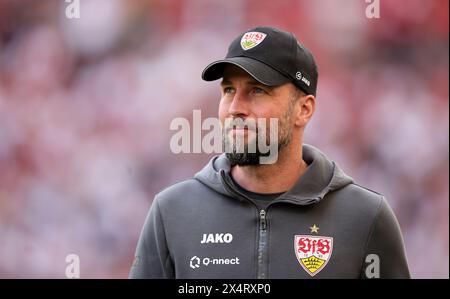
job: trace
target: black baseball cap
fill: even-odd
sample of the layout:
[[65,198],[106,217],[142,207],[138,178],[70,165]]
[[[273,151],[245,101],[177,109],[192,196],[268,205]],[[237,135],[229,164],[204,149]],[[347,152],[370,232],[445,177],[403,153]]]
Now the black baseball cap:
[[300,44],[295,36],[291,33],[272,27],[255,27],[244,32],[234,39],[230,45],[225,59],[215,61],[208,65],[202,72],[202,79],[206,81],[211,81],[222,78],[225,66],[228,64],[233,64],[243,69],[258,81],[265,85],[272,86],[276,86],[291,82],[307,94],[316,95],[318,76],[317,67],[313,56],[310,51]]

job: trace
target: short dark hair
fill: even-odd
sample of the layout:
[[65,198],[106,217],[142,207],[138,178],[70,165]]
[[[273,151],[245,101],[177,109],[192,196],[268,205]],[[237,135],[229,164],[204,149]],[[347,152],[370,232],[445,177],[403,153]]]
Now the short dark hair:
[[296,86],[294,84],[293,87],[294,88],[291,92],[290,96],[292,101],[295,101],[301,97],[306,96],[306,93],[302,90]]

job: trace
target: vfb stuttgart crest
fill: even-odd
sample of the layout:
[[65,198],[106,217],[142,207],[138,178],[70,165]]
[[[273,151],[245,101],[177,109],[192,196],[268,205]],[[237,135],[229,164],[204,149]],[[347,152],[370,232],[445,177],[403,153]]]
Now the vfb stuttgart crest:
[[294,248],[296,256],[300,264],[305,270],[309,274],[313,276],[320,272],[324,268],[328,262],[331,256],[333,247],[333,238],[329,237],[306,235],[295,235],[294,240]]
[[266,35],[265,33],[257,32],[248,32],[244,34],[241,39],[241,47],[245,50],[251,49],[259,44],[265,39]]

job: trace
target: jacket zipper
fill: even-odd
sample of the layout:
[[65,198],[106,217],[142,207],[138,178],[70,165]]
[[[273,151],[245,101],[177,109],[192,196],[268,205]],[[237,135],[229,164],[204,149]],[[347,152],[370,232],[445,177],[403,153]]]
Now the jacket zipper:
[[267,221],[266,217],[267,213],[265,209],[261,209],[259,213],[259,239],[258,244],[257,275],[257,279],[267,279],[268,257],[268,243],[267,236],[268,238],[267,227]]
[[[266,207],[266,210],[264,209],[259,210],[259,226],[258,237],[257,260],[257,279],[263,279],[267,278],[268,266],[268,243],[267,220],[267,209],[271,204]],[[221,169],[220,174],[222,182],[225,188],[230,192],[245,199],[251,203],[258,209],[257,205],[249,198],[245,195],[236,190],[230,185],[228,183],[225,176],[225,174]]]

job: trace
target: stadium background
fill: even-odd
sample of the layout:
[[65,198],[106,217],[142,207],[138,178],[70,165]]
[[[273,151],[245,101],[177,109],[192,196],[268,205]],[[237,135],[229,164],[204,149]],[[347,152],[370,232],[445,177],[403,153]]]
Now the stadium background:
[[199,74],[209,62],[224,56],[229,42],[237,33],[256,25],[273,25],[292,31],[315,55],[319,67],[318,110],[306,132],[306,141],[322,149],[360,183],[385,194],[398,217],[404,236],[411,273],[416,278],[448,278],[449,274],[449,184],[449,127],[448,0],[381,0],[380,19],[369,19],[365,17],[366,2],[362,0],[273,1],[269,0],[228,1],[188,0],[81,0],[81,19],[67,19],[64,14],[67,2],[54,0],[0,0],[0,278],[64,278],[66,254],[75,253],[80,255],[81,278],[127,278],[140,230],[154,194],[170,184],[191,176],[207,162],[212,155],[200,154],[172,154],[168,145],[173,132],[169,130],[170,121],[176,117],[192,118],[192,109],[202,109],[202,119],[216,115],[219,96],[217,84],[202,81]]

